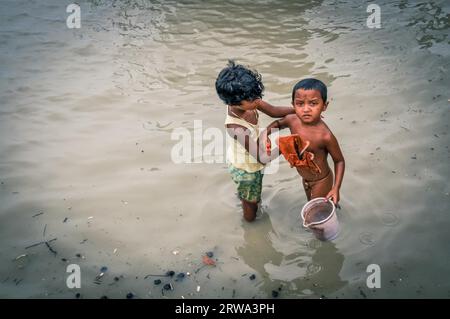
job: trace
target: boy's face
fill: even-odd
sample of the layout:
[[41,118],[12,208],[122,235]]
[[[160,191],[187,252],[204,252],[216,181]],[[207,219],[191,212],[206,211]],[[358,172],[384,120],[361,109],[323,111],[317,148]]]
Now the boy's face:
[[303,123],[308,124],[312,124],[317,123],[320,119],[321,113],[327,109],[328,102],[325,103],[322,99],[320,91],[316,90],[310,90],[298,89],[295,93],[293,104],[296,113],[299,118]]

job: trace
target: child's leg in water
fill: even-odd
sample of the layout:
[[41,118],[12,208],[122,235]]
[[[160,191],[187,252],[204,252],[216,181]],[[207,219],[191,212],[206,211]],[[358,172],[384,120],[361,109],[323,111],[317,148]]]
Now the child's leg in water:
[[262,171],[259,171],[250,173],[240,169],[230,166],[229,171],[234,182],[236,183],[237,187],[238,196],[241,200],[243,211],[243,216],[246,221],[251,222],[255,220],[258,208],[258,203],[260,202],[261,198],[262,185],[263,175]]
[[241,200],[243,209],[243,216],[244,218],[247,222],[251,222],[255,220],[257,211],[258,209],[258,203],[254,202],[250,202],[245,200]]
[[329,171],[328,175],[323,178],[319,180],[310,182],[306,181],[305,182],[304,178],[302,183],[307,197],[308,201],[315,198],[320,197],[325,197],[331,189],[333,186],[333,175],[331,171]]

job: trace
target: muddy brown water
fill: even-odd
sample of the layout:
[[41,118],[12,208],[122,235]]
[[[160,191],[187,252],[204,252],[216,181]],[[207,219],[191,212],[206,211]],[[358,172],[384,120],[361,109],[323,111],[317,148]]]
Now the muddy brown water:
[[[279,298],[408,298],[450,298],[449,135],[449,1],[376,1],[381,9],[381,29],[367,28],[367,3],[354,1],[137,1],[81,1],[81,29],[67,29],[66,1],[0,1],[0,298],[75,298],[78,292],[81,298],[125,298],[129,292],[140,298],[271,298],[273,289],[279,291]],[[312,233],[302,228],[298,216],[306,200],[298,174],[281,158],[278,173],[264,176],[261,215],[255,223],[245,224],[225,163],[209,163],[191,154],[200,163],[173,163],[171,153],[178,140],[171,138],[175,129],[184,128],[193,133],[197,122],[202,124],[201,132],[213,127],[224,133],[225,108],[214,92],[215,76],[231,57],[260,71],[266,87],[265,99],[276,105],[289,105],[292,86],[303,77],[315,76],[328,84],[330,103],[324,119],[338,139],[347,162],[338,216],[342,231],[334,242],[318,242]],[[370,289],[366,287],[367,266],[375,263],[381,268],[381,289]],[[69,289],[66,285],[68,264],[81,266],[81,289]],[[150,274],[164,274],[169,270],[190,274],[180,277],[145,277]],[[213,251],[216,266],[202,264],[202,255]],[[271,119],[261,114],[262,124],[268,124]],[[45,244],[25,248],[46,240],[52,250]],[[103,266],[108,269],[96,283]],[[162,290],[169,283],[174,290]]]

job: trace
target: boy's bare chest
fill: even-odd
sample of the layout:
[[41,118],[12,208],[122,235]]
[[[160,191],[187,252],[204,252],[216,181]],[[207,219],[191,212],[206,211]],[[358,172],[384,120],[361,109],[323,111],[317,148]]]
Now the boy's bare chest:
[[291,134],[296,134],[300,136],[303,141],[309,141],[310,145],[307,150],[311,152],[316,153],[323,151],[325,148],[325,142],[323,137],[324,135],[323,128],[320,128],[304,126],[300,123],[292,123],[289,128],[290,128]]

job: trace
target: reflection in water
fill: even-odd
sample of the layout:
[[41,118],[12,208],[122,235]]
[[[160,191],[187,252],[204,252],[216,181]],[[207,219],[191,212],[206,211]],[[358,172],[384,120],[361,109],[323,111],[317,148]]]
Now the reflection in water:
[[320,242],[314,239],[314,243],[307,248],[299,246],[298,251],[292,254],[285,255],[274,248],[273,241],[279,240],[268,214],[263,214],[260,219],[252,223],[243,224],[244,232],[244,245],[235,249],[243,261],[257,272],[261,280],[258,284],[259,289],[265,293],[267,297],[271,296],[273,291],[279,292],[281,296],[285,295],[298,297],[319,296],[337,291],[347,283],[340,278],[339,273],[343,265],[344,257],[338,250],[332,242]]

